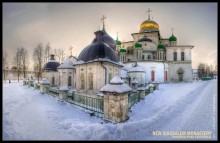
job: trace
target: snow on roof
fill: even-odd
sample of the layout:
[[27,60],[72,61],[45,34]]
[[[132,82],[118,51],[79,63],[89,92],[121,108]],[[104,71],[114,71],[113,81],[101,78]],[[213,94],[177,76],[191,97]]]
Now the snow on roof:
[[136,89],[138,90],[138,91],[147,89],[144,87],[140,87]]
[[127,71],[122,69],[121,72],[121,78],[130,78],[128,74],[127,75]]
[[99,93],[96,95],[100,96],[104,96],[104,94],[103,93]]
[[100,91],[106,92],[110,92],[121,93],[132,91],[132,88],[127,84],[122,84],[118,85],[114,84],[106,84],[105,86],[100,89]]
[[72,61],[68,59],[69,60],[65,60],[59,67],[58,65],[58,69],[65,69],[65,68],[69,69],[73,69],[74,68],[73,63]]
[[45,78],[44,78],[39,82],[42,84],[50,84],[49,80]]
[[151,87],[155,86],[152,84],[147,85],[150,87]]
[[124,83],[121,79],[121,78],[116,75],[110,82],[112,84],[123,84]]
[[129,70],[127,71],[130,72],[145,72],[141,67],[137,66],[138,67],[133,67]]
[[155,81],[151,82],[155,84],[160,83],[156,81]]
[[135,78],[131,83],[139,83]]
[[66,86],[62,86],[57,90],[64,91],[68,91],[70,89]]

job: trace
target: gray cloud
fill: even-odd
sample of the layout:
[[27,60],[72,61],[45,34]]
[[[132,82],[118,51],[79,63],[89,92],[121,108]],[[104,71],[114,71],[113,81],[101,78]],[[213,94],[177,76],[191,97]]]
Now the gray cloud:
[[[159,24],[161,34],[164,38],[171,36],[171,28],[174,27],[174,33],[178,40],[178,44],[187,44],[194,45],[192,56],[193,60],[193,68],[196,68],[199,62],[205,62],[210,63],[217,62],[217,51],[217,3],[147,3],[3,3],[3,50],[7,51],[11,55],[8,57],[12,60],[17,47],[23,46],[29,50],[29,54],[32,55],[32,51],[38,42],[46,43],[50,41],[52,48],[59,48],[68,49],[71,44],[74,48],[73,55],[78,55],[84,47],[91,43],[91,42],[94,37],[94,31],[98,30],[101,24],[101,17],[104,13],[107,17],[106,22],[106,28],[108,32],[112,37],[116,38],[116,32],[119,32],[119,39],[127,41],[132,40],[131,33],[135,33],[139,31],[140,24],[147,18],[146,11],[149,8],[153,9],[152,15],[154,20]],[[30,61],[33,58],[30,56]]]

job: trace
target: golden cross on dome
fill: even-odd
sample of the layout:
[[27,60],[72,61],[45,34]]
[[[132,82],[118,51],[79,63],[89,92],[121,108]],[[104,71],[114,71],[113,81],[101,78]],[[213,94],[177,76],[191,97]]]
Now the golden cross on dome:
[[107,18],[104,14],[102,18],[101,19],[101,20],[103,23],[103,30],[105,26],[104,20]]
[[152,12],[152,11],[149,7],[148,11],[145,12],[148,14],[148,20],[150,20],[150,12]]
[[118,33],[120,32],[117,32],[117,40],[118,38]]
[[172,27],[171,31],[172,29],[172,34],[173,36],[173,31],[174,29]]

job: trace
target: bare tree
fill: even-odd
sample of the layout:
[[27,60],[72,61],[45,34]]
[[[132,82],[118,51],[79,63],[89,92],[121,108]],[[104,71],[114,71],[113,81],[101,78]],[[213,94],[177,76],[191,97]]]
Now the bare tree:
[[66,57],[65,50],[61,49],[54,49],[54,53],[57,58],[57,61],[61,63],[64,59],[65,60]]
[[19,48],[17,48],[17,50],[16,54],[14,58],[14,63],[16,68],[16,72],[18,80],[19,83],[20,74],[21,76],[22,66],[22,62],[21,58],[22,60],[21,55],[21,49]]
[[2,60],[3,64],[3,77],[5,81],[8,74],[8,63],[7,59],[8,55],[5,51],[3,54],[3,62]]
[[22,67],[23,77],[26,78],[26,72],[28,69],[29,62],[28,59],[28,51],[24,48],[23,47],[20,49],[21,55],[21,61]]
[[33,55],[34,65],[34,69],[36,72],[36,76],[38,80],[39,83],[39,79],[42,78],[42,73],[43,59],[43,47],[42,42],[41,44],[40,42],[34,50]]
[[49,42],[48,42],[44,50],[44,57],[43,55],[44,59],[43,57],[44,61],[43,59],[43,64],[47,63],[49,60],[50,56],[52,52],[52,49]]

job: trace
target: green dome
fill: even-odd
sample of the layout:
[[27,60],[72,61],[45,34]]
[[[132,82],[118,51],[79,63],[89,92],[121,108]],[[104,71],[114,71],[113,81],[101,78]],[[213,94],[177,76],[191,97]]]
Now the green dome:
[[135,48],[141,48],[142,46],[143,45],[137,42],[135,44]]
[[120,48],[120,52],[126,52],[126,49],[124,48]]
[[169,41],[177,41],[177,39],[173,34],[169,39]]
[[165,46],[163,44],[159,44],[157,48],[158,49],[165,49]]
[[116,45],[121,45],[121,41],[118,40],[118,37],[115,41]]

